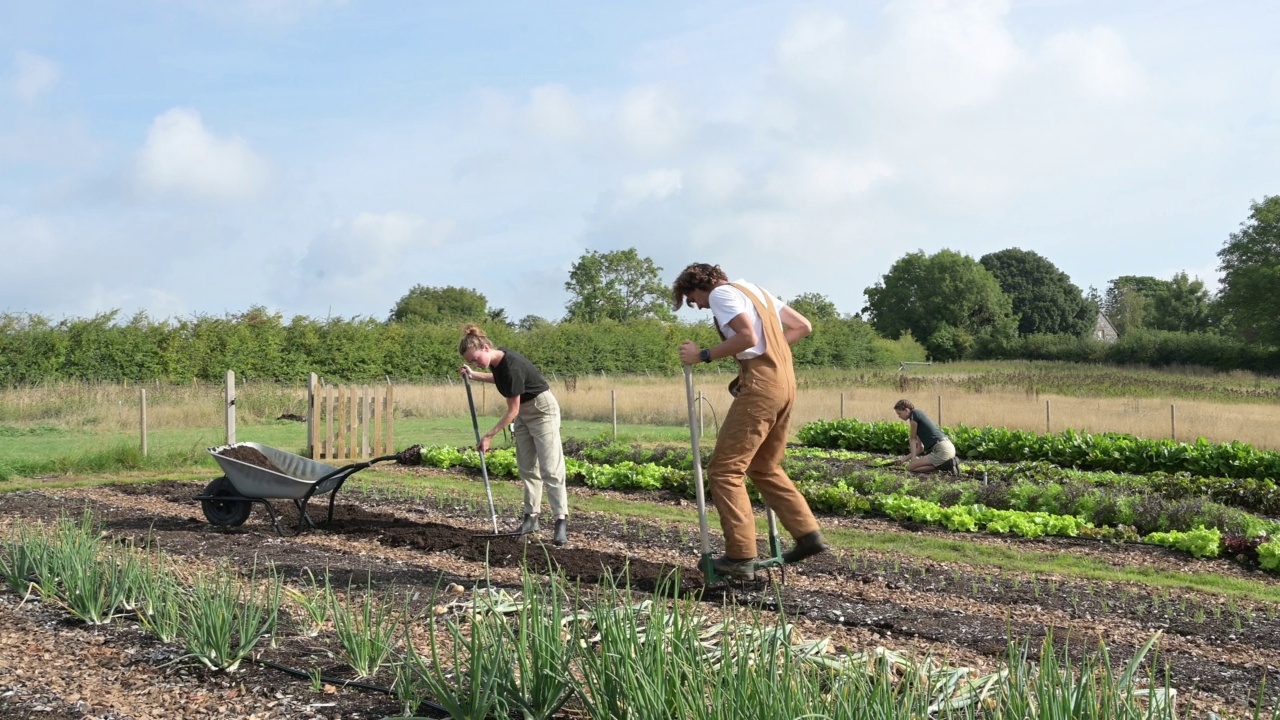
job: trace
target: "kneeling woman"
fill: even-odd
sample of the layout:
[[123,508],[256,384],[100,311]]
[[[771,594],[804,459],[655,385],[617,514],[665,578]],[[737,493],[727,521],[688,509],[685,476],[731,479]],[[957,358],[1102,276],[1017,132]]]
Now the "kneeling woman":
[[898,458],[898,462],[907,464],[907,469],[918,474],[939,471],[958,473],[958,461],[954,444],[923,411],[916,409],[911,402],[902,399],[895,404],[894,409],[899,418],[908,422],[910,429],[910,454]]
[[[567,512],[566,471],[560,432],[561,419],[559,405],[543,375],[527,358],[509,349],[493,347],[485,333],[477,325],[467,325],[458,350],[466,364],[459,369],[462,376],[495,384],[499,393],[507,400],[507,410],[495,427],[482,437],[478,449],[487,452],[492,438],[514,421],[514,435],[519,476],[524,484],[524,518],[517,532],[528,535],[540,530],[539,515],[543,485],[547,485],[550,504],[555,520],[553,543],[558,546],[567,543]],[[474,372],[469,364],[492,372]]]

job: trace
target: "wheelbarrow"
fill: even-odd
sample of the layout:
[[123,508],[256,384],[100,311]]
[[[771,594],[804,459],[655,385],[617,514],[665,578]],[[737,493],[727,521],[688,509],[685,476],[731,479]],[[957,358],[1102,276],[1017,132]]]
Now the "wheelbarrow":
[[[415,445],[397,454],[379,457],[338,468],[291,453],[257,443],[244,442],[207,449],[225,474],[211,481],[195,499],[200,502],[204,515],[210,524],[222,527],[240,526],[247,520],[255,503],[266,508],[276,532],[282,536],[297,535],[309,527],[318,527],[307,513],[307,503],[317,495],[329,494],[327,522],[332,522],[334,503],[338,492],[351,475],[376,463],[393,460],[403,464],[414,464],[414,454],[420,454],[420,446]],[[291,500],[299,512],[298,527],[288,534],[281,525],[279,516],[269,500]],[[265,467],[221,454],[230,448],[249,448],[260,452],[276,469]]]

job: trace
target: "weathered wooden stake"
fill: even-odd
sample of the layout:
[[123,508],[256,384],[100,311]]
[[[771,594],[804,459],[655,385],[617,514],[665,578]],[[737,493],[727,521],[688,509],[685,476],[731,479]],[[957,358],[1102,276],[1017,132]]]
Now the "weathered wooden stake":
[[236,397],[235,388],[235,372],[229,369],[226,373],[225,406],[226,438],[226,444],[231,445],[236,443],[236,430],[235,425],[236,421],[235,404]]
[[141,437],[141,451],[143,458],[148,456],[147,414],[146,389],[140,389],[140,415]]

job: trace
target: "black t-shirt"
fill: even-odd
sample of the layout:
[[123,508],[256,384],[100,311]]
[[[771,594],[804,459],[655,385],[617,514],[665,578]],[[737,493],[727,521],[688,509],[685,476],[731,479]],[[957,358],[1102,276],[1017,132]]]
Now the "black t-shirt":
[[505,398],[519,396],[522,403],[531,401],[538,395],[549,390],[549,385],[541,373],[528,359],[516,352],[499,346],[504,355],[503,359],[491,369],[498,392]]

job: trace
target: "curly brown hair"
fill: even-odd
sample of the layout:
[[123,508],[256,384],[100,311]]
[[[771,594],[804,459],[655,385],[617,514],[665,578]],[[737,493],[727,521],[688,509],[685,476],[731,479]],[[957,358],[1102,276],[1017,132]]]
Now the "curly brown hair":
[[728,283],[728,277],[719,266],[703,263],[694,263],[686,267],[672,284],[672,310],[677,311],[686,303],[687,295],[691,290],[702,290],[709,291],[719,284]]

